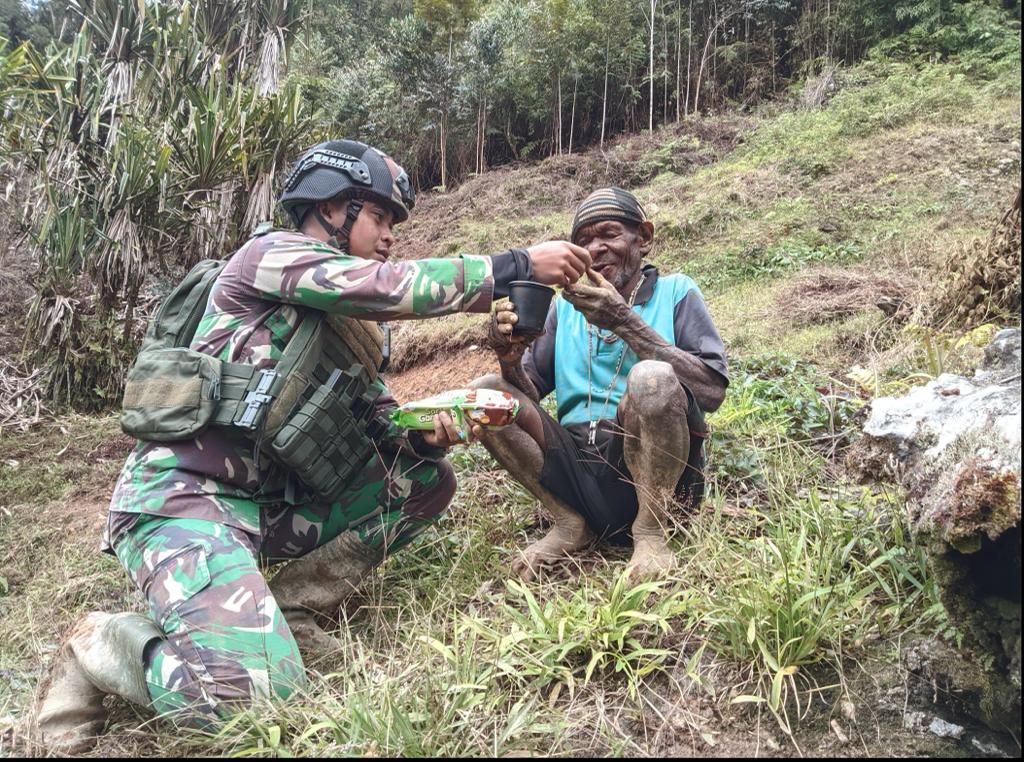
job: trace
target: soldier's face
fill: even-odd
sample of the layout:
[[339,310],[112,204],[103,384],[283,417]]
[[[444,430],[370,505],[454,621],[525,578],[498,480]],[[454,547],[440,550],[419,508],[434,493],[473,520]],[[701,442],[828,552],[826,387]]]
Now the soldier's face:
[[390,257],[390,251],[395,239],[392,229],[393,221],[393,214],[389,209],[369,201],[365,201],[362,209],[353,227],[349,243],[350,253],[354,256],[384,262]]
[[[392,230],[393,214],[389,209],[366,199],[349,235],[348,247],[350,255],[380,262],[386,261],[390,256],[391,247],[396,240]],[[339,204],[332,204],[330,212],[327,216],[328,222],[339,227],[344,223],[347,211],[347,202]]]

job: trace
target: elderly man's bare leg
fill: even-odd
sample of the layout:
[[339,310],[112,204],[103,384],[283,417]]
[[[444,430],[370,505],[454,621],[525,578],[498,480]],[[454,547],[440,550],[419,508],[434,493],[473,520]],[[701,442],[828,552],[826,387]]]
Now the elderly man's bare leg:
[[497,389],[509,392],[519,399],[521,408],[517,423],[503,430],[487,432],[482,441],[488,451],[515,479],[529,490],[545,507],[553,519],[553,526],[543,538],[527,547],[513,564],[512,569],[525,581],[534,580],[541,566],[564,559],[593,542],[595,537],[582,516],[571,509],[541,485],[539,479],[543,464],[543,430],[540,419],[540,413],[533,402],[519,390],[495,374],[472,381],[470,387]]
[[624,457],[636,487],[639,506],[638,513],[632,527],[634,550],[627,573],[634,579],[648,579],[665,575],[672,569],[675,559],[665,537],[669,526],[668,510],[674,498],[675,487],[683,472],[689,453],[689,435],[687,423],[688,400],[670,364],[657,361],[640,361],[629,372],[626,393],[619,407],[620,418],[625,430]]

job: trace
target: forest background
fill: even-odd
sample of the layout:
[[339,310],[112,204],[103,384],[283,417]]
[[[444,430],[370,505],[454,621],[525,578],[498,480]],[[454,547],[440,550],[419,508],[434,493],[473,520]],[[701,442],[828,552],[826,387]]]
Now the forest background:
[[48,397],[86,409],[102,409],[116,400],[153,296],[141,292],[152,277],[174,276],[203,257],[220,256],[244,240],[257,222],[274,217],[276,182],[289,159],[318,139],[343,135],[384,147],[409,169],[418,189],[448,189],[495,166],[602,146],[613,137],[681,122],[692,114],[745,110],[795,84],[867,56],[937,61],[956,55],[968,70],[989,72],[1013,65],[1019,3],[988,0],[693,0],[420,0],[396,2],[265,0],[145,3],[134,0],[44,0],[30,6],[19,0],[0,3],[0,171],[0,211],[16,227],[6,232],[36,252],[39,270],[27,276],[32,297],[24,327],[32,338],[30,363],[45,370]]

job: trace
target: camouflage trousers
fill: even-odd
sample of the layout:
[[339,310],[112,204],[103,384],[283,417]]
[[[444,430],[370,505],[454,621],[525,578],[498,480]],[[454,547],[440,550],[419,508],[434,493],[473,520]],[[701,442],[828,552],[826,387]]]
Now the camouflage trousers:
[[144,667],[154,710],[190,724],[205,725],[261,698],[284,698],[305,685],[305,673],[296,643],[262,573],[264,566],[303,555],[351,528],[369,545],[391,553],[403,546],[441,515],[455,492],[455,476],[448,462],[426,462],[401,453],[376,463],[357,479],[338,502],[266,510],[261,537],[209,520],[141,515],[138,522],[116,541],[115,554],[148,601],[150,614],[165,637],[147,645]]

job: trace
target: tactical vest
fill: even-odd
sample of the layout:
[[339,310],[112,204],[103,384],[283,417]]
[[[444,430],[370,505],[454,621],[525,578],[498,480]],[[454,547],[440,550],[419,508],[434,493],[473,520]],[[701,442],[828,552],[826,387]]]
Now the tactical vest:
[[[196,265],[163,302],[149,325],[139,354],[127,376],[120,423],[124,432],[141,440],[164,442],[191,439],[214,425],[237,432],[253,442],[256,462],[264,456],[284,470],[282,499],[297,503],[312,496],[334,502],[374,454],[374,443],[387,429],[386,419],[374,413],[381,386],[373,384],[388,362],[390,330],[375,323],[300,308],[301,320],[274,368],[258,370],[252,365],[224,361],[189,348],[205,310],[214,282],[227,263],[207,259]],[[293,477],[297,477],[303,490],[296,490]]]

